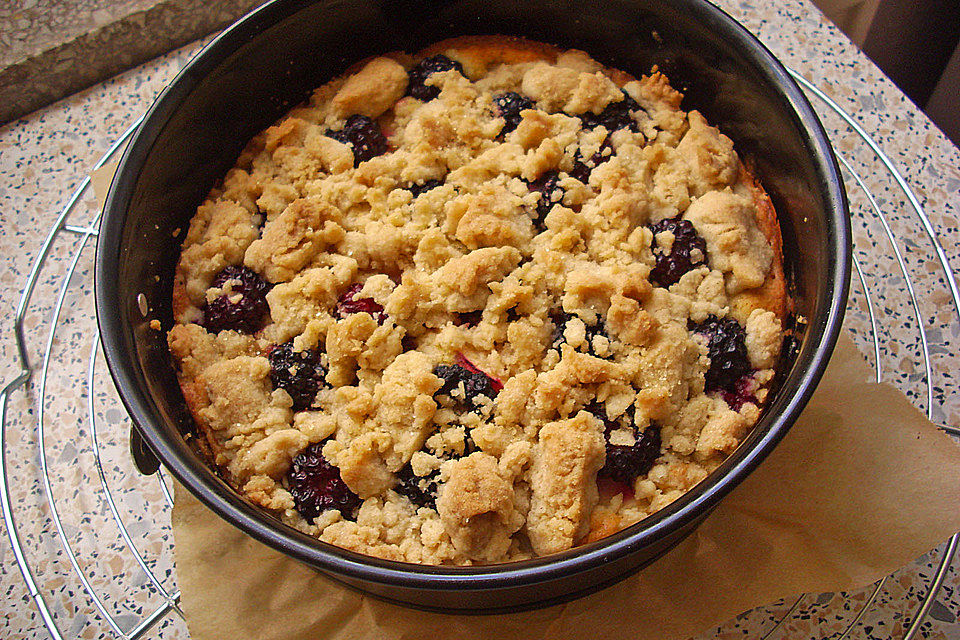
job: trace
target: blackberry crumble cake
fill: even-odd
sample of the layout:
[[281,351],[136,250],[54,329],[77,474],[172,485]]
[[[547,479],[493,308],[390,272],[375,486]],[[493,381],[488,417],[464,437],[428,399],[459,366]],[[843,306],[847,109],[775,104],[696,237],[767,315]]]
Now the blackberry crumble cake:
[[695,111],[681,111],[681,96],[657,70],[641,79],[604,67],[582,52],[504,37],[470,37],[441,42],[414,56],[391,54],[365,61],[324,86],[253,140],[193,216],[178,265],[173,293],[174,325],[168,336],[183,393],[198,426],[195,445],[247,500],[322,541],[382,558],[417,563],[465,565],[511,561],[554,553],[612,534],[661,509],[700,482],[735,449],[758,419],[778,361],[789,303],[784,282],[780,234],[772,204],[733,150],[733,143]]

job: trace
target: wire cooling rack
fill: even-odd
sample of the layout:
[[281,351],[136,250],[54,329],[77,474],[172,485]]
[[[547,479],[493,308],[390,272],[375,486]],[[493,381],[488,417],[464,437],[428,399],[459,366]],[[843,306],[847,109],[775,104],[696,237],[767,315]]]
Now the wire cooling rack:
[[[37,612],[52,638],[187,638],[174,571],[169,512],[173,503],[170,483],[162,469],[147,477],[137,472],[128,450],[129,424],[104,363],[93,310],[92,263],[100,211],[90,200],[91,182],[86,178],[67,202],[37,254],[17,308],[14,330],[21,371],[0,391],[0,505],[12,550]],[[947,361],[956,352],[960,321],[960,295],[950,264],[915,193],[875,141],[827,94],[795,72],[790,72],[815,102],[837,150],[849,193],[854,227],[854,278],[845,326],[874,363],[877,381],[891,380],[936,423],[956,437],[958,430],[945,425],[945,406],[960,403]],[[958,544],[959,533],[929,555],[856,594],[813,594],[753,610],[715,630],[719,634],[735,631],[762,638],[917,638],[931,629],[930,612],[938,605]],[[96,165],[98,169],[116,158],[139,121],[117,140]],[[956,612],[937,621],[956,619]]]

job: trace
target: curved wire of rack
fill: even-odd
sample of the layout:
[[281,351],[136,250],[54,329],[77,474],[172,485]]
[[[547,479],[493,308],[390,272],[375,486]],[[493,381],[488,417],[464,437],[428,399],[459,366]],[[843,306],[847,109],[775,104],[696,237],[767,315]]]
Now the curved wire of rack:
[[[33,376],[24,331],[24,321],[42,270],[56,238],[64,232],[78,236],[68,268],[61,280],[48,332],[36,389],[37,442],[43,489],[50,517],[62,548],[89,601],[113,636],[125,640],[137,640],[168,615],[184,617],[179,605],[179,592],[166,589],[133,539],[120,512],[105,472],[94,404],[96,375],[100,343],[98,335],[93,338],[86,373],[86,410],[89,421],[92,450],[102,495],[125,547],[147,579],[146,588],[162,602],[126,630],[108,608],[81,566],[57,509],[57,498],[51,484],[44,424],[52,350],[65,300],[83,250],[97,234],[100,211],[88,225],[67,224],[68,218],[91,186],[89,178],[85,178],[70,197],[41,246],[32,266],[17,308],[14,330],[21,371],[0,392],[0,505],[9,542],[29,593],[45,626],[55,640],[65,639],[51,607],[38,585],[35,573],[27,558],[11,501],[8,462],[8,401],[14,390],[23,389],[25,394]],[[880,147],[850,115],[825,93],[798,73],[790,70],[794,79],[849,127],[869,147],[876,159],[897,184],[920,223],[942,270],[956,316],[960,323],[960,293],[951,267],[934,229],[912,189]],[[930,350],[918,298],[899,244],[882,208],[862,177],[839,151],[837,155],[843,171],[868,201],[873,216],[881,224],[906,287],[920,344],[925,386],[924,408],[927,416],[932,420],[934,403]],[[903,637],[912,640],[916,637],[949,570],[960,540],[960,534],[956,534],[947,543],[930,583]],[[855,281],[865,302],[871,339],[876,382],[882,381],[881,344],[877,310],[860,261],[854,256]],[[887,582],[886,577],[876,583],[857,613],[837,639],[844,640],[860,624]],[[93,168],[100,169],[116,156],[139,125],[142,118],[125,131]],[[798,611],[805,596],[799,596],[762,637],[771,638]],[[173,500],[162,469],[154,473],[167,508],[172,507]],[[946,425],[939,426],[954,435],[960,435],[960,430]]]

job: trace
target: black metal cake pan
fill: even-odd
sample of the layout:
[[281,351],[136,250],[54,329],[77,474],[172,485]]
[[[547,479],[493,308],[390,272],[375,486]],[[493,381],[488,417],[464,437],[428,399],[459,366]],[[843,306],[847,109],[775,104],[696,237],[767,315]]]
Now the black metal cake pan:
[[[689,533],[770,452],[804,408],[824,370],[840,330],[848,290],[851,255],[849,218],[842,181],[827,136],[801,90],[771,53],[742,26],[705,0],[614,0],[592,3],[570,0],[272,0],[246,16],[206,46],[157,98],[125,151],[108,196],[99,233],[95,273],[97,315],[106,358],[121,398],[144,440],[172,475],[218,515],[262,542],[353,587],[396,602],[446,612],[491,612],[543,605],[576,597],[621,579],[656,559]],[[784,239],[784,258],[800,323],[796,353],[784,364],[780,384],[754,430],[718,470],[664,510],[619,533],[560,554],[524,562],[472,567],[431,567],[375,559],[332,546],[293,530],[246,502],[214,473],[183,438],[194,427],[180,390],[163,332],[172,325],[170,289],[183,235],[200,201],[233,163],[246,142],[321,85],[363,58],[395,50],[414,52],[440,39],[473,34],[513,35],[584,50],[603,63],[639,76],[658,66],[685,95],[683,109],[697,108],[735,142],[774,202]],[[140,296],[148,302],[149,314],[141,313]],[[164,331],[150,328],[156,318]]]

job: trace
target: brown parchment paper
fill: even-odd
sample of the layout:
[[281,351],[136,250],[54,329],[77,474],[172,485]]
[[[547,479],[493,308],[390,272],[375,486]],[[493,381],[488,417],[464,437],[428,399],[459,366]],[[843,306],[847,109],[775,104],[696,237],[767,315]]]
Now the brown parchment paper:
[[[94,193],[98,210],[103,210],[110,185],[119,165],[119,161],[112,161],[107,163],[99,169],[92,171],[89,175],[91,187]],[[123,152],[118,151],[118,154]]]
[[420,612],[365,597],[253,540],[206,509],[184,489],[177,488],[172,518],[176,565],[187,623],[193,640],[250,639],[446,639],[610,638],[682,639],[713,627],[748,609],[801,593],[848,590],[861,587],[900,568],[960,529],[960,448],[933,425],[893,386],[871,382],[873,373],[847,336],[843,336],[815,396],[780,445],[686,540],[642,572],[606,590],[571,603],[525,613],[490,616],[455,616]]

